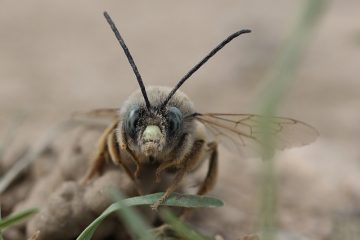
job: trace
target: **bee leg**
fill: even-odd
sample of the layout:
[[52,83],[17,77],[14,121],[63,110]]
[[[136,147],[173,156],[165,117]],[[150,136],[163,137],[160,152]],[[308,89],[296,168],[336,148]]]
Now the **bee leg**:
[[136,157],[132,151],[126,146],[126,149],[125,149],[129,154],[131,157],[131,158],[134,162],[136,166],[135,175],[134,173],[135,178],[138,178],[139,176],[141,167],[140,162]]
[[151,209],[156,210],[157,210],[160,205],[167,199],[172,192],[174,192],[181,182],[186,173],[186,168],[185,165],[183,169],[182,167],[177,173],[172,183],[167,189],[165,193],[152,205],[151,204]]
[[125,150],[130,156],[131,160],[135,163],[136,167],[135,174],[134,173],[135,178],[137,178],[139,177],[140,169],[141,167],[140,162],[135,155],[128,146],[126,138],[123,132],[121,135],[121,141],[120,139],[121,144],[120,145],[121,149]]
[[123,168],[127,175],[134,181],[135,181],[135,178],[133,174],[129,168],[125,165],[121,159],[119,152],[118,145],[118,144],[116,141],[116,135],[114,130],[108,135],[107,139],[107,143],[108,149],[110,156],[111,160],[115,163],[113,164],[119,165]]
[[213,189],[215,185],[217,179],[218,171],[218,158],[217,143],[215,142],[210,142],[209,144],[208,142],[208,147],[211,153],[209,161],[209,166],[207,174],[204,181],[200,187],[197,193],[199,195],[204,195]]
[[191,170],[194,165],[194,163],[198,162],[201,156],[205,142],[203,140],[199,140],[194,142],[194,144],[189,154],[187,154],[185,159],[179,164],[178,165],[179,170],[178,170],[172,183],[167,189],[165,193],[161,196],[162,197],[156,201],[151,207],[153,210],[157,210],[157,209],[169,196],[169,195],[177,189],[186,173]]
[[170,167],[175,166],[179,164],[179,160],[177,159],[169,161],[166,162],[162,162],[156,170],[156,183],[159,183],[161,179],[160,180],[160,175],[162,171]]
[[105,153],[107,149],[107,138],[108,136],[117,125],[119,121],[115,121],[115,122],[105,129],[99,140],[96,154],[94,155],[96,156],[90,166],[90,167],[85,176],[81,181],[82,184],[87,184],[103,167],[105,163],[106,158],[105,157]]
[[[108,150],[110,157],[110,158],[116,165],[120,165],[133,182],[136,183],[136,180],[134,175],[128,167],[121,159],[119,152],[118,145],[116,138],[116,133],[114,129],[108,136],[107,141]],[[139,187],[136,187],[136,190],[139,195],[143,195],[142,194],[141,188],[140,190]]]
[[186,156],[187,151],[191,151],[191,150],[192,147],[190,145],[189,150],[186,151],[186,147],[191,140],[190,139],[190,135],[186,134],[183,141],[181,142],[183,143],[176,147],[179,149],[183,149],[182,153],[173,160],[162,162],[156,170],[156,183],[159,183],[161,179],[160,180],[160,176],[161,172],[168,168],[173,167],[180,164],[182,159],[184,159]]

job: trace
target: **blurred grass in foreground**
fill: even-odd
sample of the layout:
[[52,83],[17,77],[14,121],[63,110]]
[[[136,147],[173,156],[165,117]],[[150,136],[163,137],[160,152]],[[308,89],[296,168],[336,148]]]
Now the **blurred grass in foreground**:
[[[156,238],[150,233],[149,225],[145,221],[137,212],[130,208],[131,206],[148,205],[154,204],[164,193],[157,193],[141,196],[124,199],[120,192],[112,192],[113,198],[117,201],[111,205],[82,232],[76,240],[90,240],[98,227],[105,218],[112,213],[119,212],[120,216],[127,228],[127,229],[134,239],[140,239],[151,240]],[[169,206],[191,208],[200,208],[219,207],[223,205],[222,201],[218,199],[204,196],[192,195],[186,194],[172,193],[161,206]],[[176,231],[176,227],[173,229]]]
[[209,240],[210,238],[203,235],[195,231],[189,226],[184,223],[169,210],[168,209],[164,209],[160,211],[160,215],[164,222],[170,225],[173,229],[180,237],[184,239],[195,240]]
[[308,0],[298,22],[278,59],[272,68],[266,82],[265,92],[260,99],[259,104],[260,114],[266,116],[260,125],[260,129],[263,134],[262,139],[262,158],[264,159],[260,173],[259,211],[260,211],[259,227],[261,235],[261,240],[270,240],[275,238],[277,233],[276,212],[277,192],[276,185],[277,187],[275,169],[273,160],[275,141],[272,137],[270,123],[266,117],[274,116],[285,92],[290,85],[294,77],[296,70],[299,65],[303,53],[310,39],[311,35],[323,12],[328,0]]
[[[1,206],[1,202],[0,204],[0,222],[2,221],[2,217]],[[1,228],[0,231],[0,240],[3,240]]]
[[17,213],[11,214],[11,215],[4,218],[1,217],[1,207],[0,210],[0,240],[4,240],[3,239],[1,232],[7,228],[15,225],[23,221],[38,212],[38,209],[32,208],[34,209],[28,209]]

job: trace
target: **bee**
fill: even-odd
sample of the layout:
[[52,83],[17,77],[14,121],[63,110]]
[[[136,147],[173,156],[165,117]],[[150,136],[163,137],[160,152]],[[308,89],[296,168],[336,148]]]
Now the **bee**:
[[[114,120],[112,124],[106,128],[99,140],[96,156],[90,166],[84,180],[85,184],[101,171],[106,159],[110,159],[116,164],[120,165],[135,183],[141,173],[142,167],[148,164],[155,165],[154,182],[161,182],[161,172],[168,171],[174,174],[172,181],[160,199],[151,208],[156,210],[166,199],[169,195],[177,189],[187,173],[194,171],[203,161],[208,160],[207,174],[197,190],[197,194],[203,195],[212,190],[216,183],[218,172],[218,143],[223,137],[242,147],[249,142],[261,143],[261,135],[259,124],[264,119],[261,115],[249,114],[199,113],[195,110],[192,102],[185,94],[178,90],[187,79],[220,50],[231,41],[241,35],[252,31],[246,29],[233,33],[219,44],[197,64],[178,82],[174,88],[162,87],[145,87],[141,76],[130,52],[114,23],[107,12],[103,13],[124,52],[132,68],[138,82],[140,89],[131,94],[120,109],[102,109],[91,111],[89,115],[113,116]],[[272,132],[278,140],[278,148],[284,148],[305,145],[315,140],[318,134],[316,130],[308,124],[294,119],[277,117],[266,118],[270,122]],[[123,161],[125,155],[130,156],[134,168],[130,167],[128,162]],[[214,140],[209,140],[209,134],[215,136]]]

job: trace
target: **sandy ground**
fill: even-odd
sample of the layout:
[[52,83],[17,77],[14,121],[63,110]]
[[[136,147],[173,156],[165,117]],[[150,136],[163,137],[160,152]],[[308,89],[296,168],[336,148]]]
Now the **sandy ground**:
[[[15,1],[3,0],[0,9],[0,135],[3,139],[17,120],[22,118],[22,125],[17,128],[15,142],[19,148],[35,141],[55,123],[67,118],[73,111],[119,106],[137,86],[132,72],[101,13],[107,9],[117,24],[132,52],[147,85],[161,85],[172,86],[201,58],[213,47],[226,36],[240,28],[250,28],[254,32],[234,41],[189,80],[182,88],[194,102],[199,112],[227,112],[246,113],[256,111],[256,104],[261,95],[264,77],[276,57],[298,16],[304,1],[291,1],[279,0],[274,2],[256,1],[183,1],[177,4],[166,1],[43,1]],[[360,27],[358,23],[360,4],[358,0],[332,0],[315,32],[294,80],[279,110],[279,115],[296,118],[315,126],[322,136],[312,145],[283,152],[277,161],[279,173],[279,224],[283,239],[334,239],[341,224],[358,222],[360,207],[360,151],[358,146],[360,139],[360,93]],[[254,159],[241,159],[221,148],[221,166],[219,182],[213,195],[220,197],[227,203],[224,208],[206,212],[218,221],[202,222],[199,227],[208,231],[225,233],[231,231],[239,235],[256,232],[257,170],[261,161]]]

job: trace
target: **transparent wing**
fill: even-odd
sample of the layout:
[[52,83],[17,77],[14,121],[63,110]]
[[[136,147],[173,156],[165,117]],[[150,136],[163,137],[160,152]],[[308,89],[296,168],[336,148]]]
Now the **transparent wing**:
[[109,119],[119,118],[119,109],[115,108],[103,108],[101,109],[96,109],[84,112],[75,112],[73,115],[73,117],[78,118],[94,118],[92,117],[99,118],[111,118]]
[[105,108],[101,109],[97,109],[84,112],[77,112],[73,113],[71,118],[78,121],[83,124],[98,125],[108,125],[110,121],[111,122],[115,120],[121,120],[120,113],[119,115],[119,110],[116,108]]
[[274,146],[278,149],[282,149],[306,145],[314,141],[319,135],[317,130],[311,126],[303,122],[294,119],[281,117],[265,117],[254,114],[233,114],[211,113],[203,114],[197,113],[192,116],[205,125],[210,133],[212,135],[220,142],[230,142],[237,147],[252,146],[255,144],[261,144],[263,135],[261,131],[261,125],[263,121],[269,121],[269,130],[275,144]]

